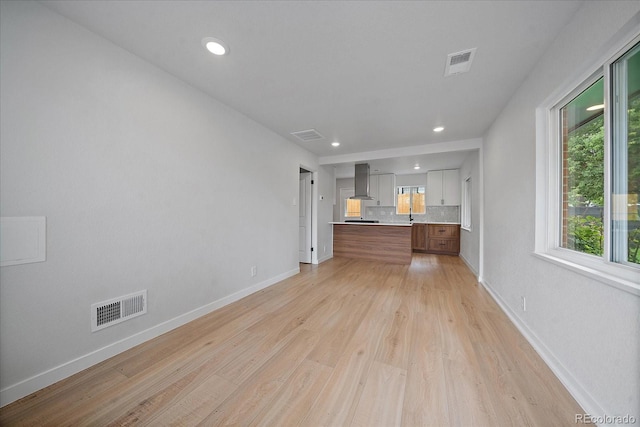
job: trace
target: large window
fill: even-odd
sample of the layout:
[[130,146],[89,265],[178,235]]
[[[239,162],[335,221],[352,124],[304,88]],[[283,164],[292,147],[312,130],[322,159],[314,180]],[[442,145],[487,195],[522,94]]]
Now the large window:
[[396,213],[399,215],[422,214],[426,214],[425,201],[425,187],[421,186],[398,186],[396,193],[397,202],[396,205]]
[[640,173],[640,42],[639,36],[612,58],[604,58],[601,66],[558,101],[548,103],[537,111],[538,130],[537,135],[538,149],[536,243],[536,253],[546,258],[618,286],[630,287],[640,294],[640,218],[639,213]]

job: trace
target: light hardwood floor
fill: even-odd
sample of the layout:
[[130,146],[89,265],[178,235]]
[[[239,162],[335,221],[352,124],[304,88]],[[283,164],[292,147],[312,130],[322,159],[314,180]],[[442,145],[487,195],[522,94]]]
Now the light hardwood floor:
[[302,265],[303,272],[0,409],[0,425],[73,426],[139,425],[362,426],[574,426],[575,414],[584,412],[475,279],[459,257],[415,254],[411,265],[397,265],[340,258],[335,258],[317,266]]

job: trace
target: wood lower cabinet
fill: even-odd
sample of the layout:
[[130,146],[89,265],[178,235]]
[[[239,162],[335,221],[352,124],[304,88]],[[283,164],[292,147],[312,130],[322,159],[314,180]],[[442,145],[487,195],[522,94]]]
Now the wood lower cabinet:
[[427,247],[427,224],[421,223],[413,223],[412,226],[412,250],[417,251],[426,251]]
[[436,224],[414,223],[412,226],[412,250],[418,252],[434,253],[441,254],[458,255],[460,246],[460,226],[456,224]]
[[427,224],[427,252],[443,254],[458,255],[460,248],[460,225],[454,224]]
[[415,252],[424,252],[432,254],[437,254],[458,255],[460,252],[460,225],[456,224],[430,224],[416,223],[411,226],[411,249]]
[[432,253],[458,254],[459,251],[458,242],[452,239],[446,239],[430,238],[428,241],[428,245],[427,252]]

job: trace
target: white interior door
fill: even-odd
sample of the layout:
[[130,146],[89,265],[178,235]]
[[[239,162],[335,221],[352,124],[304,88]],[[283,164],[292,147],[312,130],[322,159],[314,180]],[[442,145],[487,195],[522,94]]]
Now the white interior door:
[[312,176],[311,173],[300,173],[299,198],[299,262],[306,263],[311,263],[312,259],[312,211],[311,207],[312,199],[311,180]]

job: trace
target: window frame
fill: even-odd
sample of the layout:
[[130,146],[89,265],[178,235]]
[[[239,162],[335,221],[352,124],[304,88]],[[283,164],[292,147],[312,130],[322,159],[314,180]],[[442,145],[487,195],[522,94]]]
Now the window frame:
[[[536,184],[535,239],[534,255],[540,258],[588,277],[640,296],[640,271],[638,267],[612,261],[611,224],[611,183],[612,165],[611,116],[612,112],[609,101],[611,97],[612,65],[615,62],[640,41],[639,31],[635,28],[633,35],[616,43],[586,70],[570,79],[546,99],[536,110]],[[562,248],[561,244],[562,156],[562,142],[559,112],[560,108],[591,85],[600,77],[604,77],[604,101],[605,107],[604,124],[605,128],[604,139],[604,252],[602,257]]]
[[348,211],[349,205],[349,201],[352,200],[356,200],[349,198],[349,197],[345,199],[345,209],[343,213],[344,217],[349,219],[354,218],[362,218],[363,214],[362,209],[362,202],[361,200],[357,200],[359,207],[357,214],[358,215],[349,215],[349,209]]
[[[628,151],[628,134],[627,123],[622,124],[618,122],[610,124],[610,132],[606,133],[610,139],[608,144],[609,150],[609,160],[612,170],[609,176],[610,180],[609,188],[611,189],[610,197],[620,189],[620,183],[615,181],[623,177],[622,181],[625,188],[624,192],[628,195],[628,176],[629,172],[628,165],[628,152],[621,153],[612,151],[614,147],[618,145],[618,141],[614,140],[614,132],[616,129],[618,134],[625,134],[626,148]],[[613,218],[610,218],[608,224],[609,230],[605,229],[611,237],[611,241],[607,248],[610,252],[609,259],[620,258],[615,262],[640,270],[640,266],[628,261],[628,236],[617,234],[611,229]],[[605,89],[611,91],[611,97],[615,96],[619,98],[619,104],[611,106],[610,113],[606,115],[606,119],[611,120],[616,113],[620,113],[621,108],[623,111],[623,115],[627,116],[628,104],[628,92],[621,96],[619,89],[627,90],[626,85],[628,81],[626,73],[624,73],[625,81],[623,82],[611,80],[611,86]],[[620,77],[623,73],[614,71],[614,64],[635,49],[637,55],[640,48],[640,34],[628,44],[616,58],[612,59],[608,65],[607,71],[613,76]],[[615,212],[614,200],[610,200],[610,216]],[[619,169],[612,169],[616,164],[623,167]],[[624,228],[629,227],[626,222]]]
[[347,219],[362,218],[363,210],[362,202],[363,201],[359,200],[360,204],[360,216],[347,216],[348,199],[355,194],[354,189],[352,188],[340,188],[339,191],[340,217],[340,221],[343,221]]
[[[605,81],[606,79],[602,72],[600,71],[593,74],[580,85],[561,100],[552,109],[552,114],[556,121],[554,125],[558,148],[556,160],[558,163],[558,184],[559,188],[563,187],[565,178],[563,169],[564,163],[564,150],[562,114],[561,111],[577,97],[584,93],[601,79]],[[558,240],[558,246],[566,250],[573,252],[577,252],[592,256],[596,258],[606,257],[605,251],[607,246],[606,241],[603,242],[603,255],[599,256],[577,251],[562,246],[563,232],[562,230],[564,222],[564,195],[562,189],[558,193],[558,205],[559,221],[556,221],[554,232]],[[603,144],[606,149],[607,143],[607,127],[606,122],[608,114],[607,95],[605,89],[602,96],[605,100],[605,107],[603,114],[605,132],[604,133]],[[604,169],[603,191],[606,195],[606,190],[607,186],[606,182],[607,168]],[[605,224],[607,220],[606,214],[607,207],[606,202],[603,206],[603,220]],[[603,236],[606,232],[603,225]],[[606,164],[606,157],[602,160]],[[605,85],[603,83],[603,90]]]

